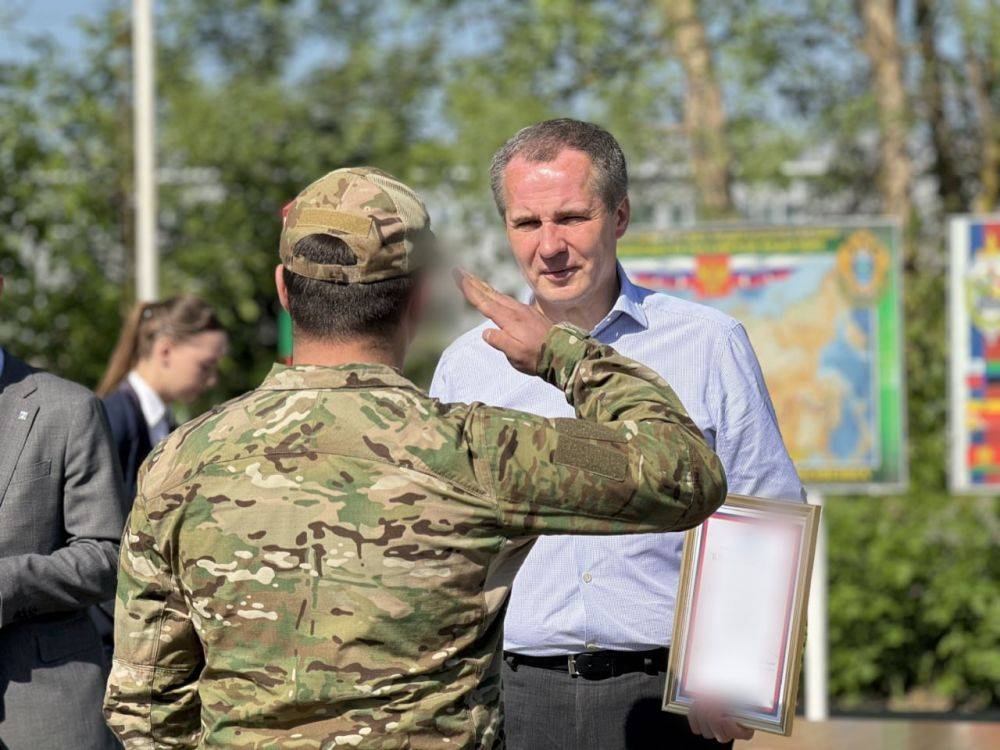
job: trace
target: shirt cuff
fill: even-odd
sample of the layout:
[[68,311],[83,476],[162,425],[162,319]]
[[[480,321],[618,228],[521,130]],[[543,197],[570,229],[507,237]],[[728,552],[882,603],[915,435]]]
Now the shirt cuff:
[[552,327],[545,338],[539,357],[536,374],[566,393],[569,389],[575,373],[581,360],[585,358],[594,342],[585,331],[578,327],[567,323],[561,323]]

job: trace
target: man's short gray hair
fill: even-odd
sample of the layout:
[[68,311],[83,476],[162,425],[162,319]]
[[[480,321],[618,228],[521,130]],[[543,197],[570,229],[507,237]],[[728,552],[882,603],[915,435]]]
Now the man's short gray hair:
[[501,217],[505,216],[506,208],[504,196],[504,172],[510,161],[519,156],[530,162],[551,162],[566,148],[586,153],[591,161],[593,186],[609,212],[614,212],[627,196],[628,182],[626,161],[620,145],[609,132],[592,123],[566,118],[544,121],[521,129],[494,154],[490,168],[490,183],[495,202]]

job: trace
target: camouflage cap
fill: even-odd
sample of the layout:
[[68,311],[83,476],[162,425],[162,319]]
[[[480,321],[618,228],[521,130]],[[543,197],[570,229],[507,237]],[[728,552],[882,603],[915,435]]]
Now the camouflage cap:
[[[280,240],[279,251],[282,264],[295,273],[309,278],[340,283],[368,283],[406,275],[427,262],[433,245],[429,216],[423,203],[411,189],[387,173],[372,167],[353,167],[332,171],[305,188],[286,209]],[[323,264],[295,255],[294,246],[303,238],[312,234],[326,234],[343,240],[357,255],[356,265]]]

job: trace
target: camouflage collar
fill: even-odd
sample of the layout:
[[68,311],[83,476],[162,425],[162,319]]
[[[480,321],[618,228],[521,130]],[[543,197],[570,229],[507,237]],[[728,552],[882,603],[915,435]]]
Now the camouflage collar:
[[391,366],[369,363],[359,363],[334,366],[302,365],[290,366],[275,364],[260,386],[259,390],[301,390],[355,388],[363,389],[380,388],[404,388],[417,390],[416,386]]

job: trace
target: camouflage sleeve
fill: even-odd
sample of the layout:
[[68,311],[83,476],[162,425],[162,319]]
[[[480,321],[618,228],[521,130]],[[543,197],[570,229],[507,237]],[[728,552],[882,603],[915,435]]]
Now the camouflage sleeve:
[[115,616],[115,643],[113,664],[104,701],[104,713],[109,725],[127,750],[152,750],[156,748],[195,748],[200,740],[200,705],[196,683],[203,663],[201,646],[192,622],[193,617],[170,569],[169,552],[156,538],[140,494],[128,521],[121,544]]
[[477,477],[498,501],[501,524],[508,534],[617,533],[683,530],[701,523],[725,500],[726,482],[722,466],[668,384],[651,370],[619,354],[572,326],[558,325],[547,335],[537,374],[562,390],[575,409],[578,419],[548,419],[510,410],[479,407],[473,423]]

